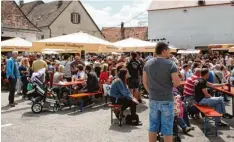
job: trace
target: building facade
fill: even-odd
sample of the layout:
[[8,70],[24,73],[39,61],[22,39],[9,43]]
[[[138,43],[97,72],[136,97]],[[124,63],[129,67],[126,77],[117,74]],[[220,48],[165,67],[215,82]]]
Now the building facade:
[[55,1],[47,3],[45,3],[41,1],[36,1],[28,3],[22,4],[21,9],[26,15],[30,21],[38,27],[42,32],[41,39],[64,35],[77,32],[82,31],[100,38],[104,38],[100,30],[87,11],[80,1]]
[[190,1],[179,0],[175,1],[164,1],[166,2],[153,1],[148,11],[148,33],[149,39],[164,39],[173,45],[179,48],[192,49],[198,46],[207,46],[210,44],[225,44],[234,43],[234,5],[229,1],[201,1]]

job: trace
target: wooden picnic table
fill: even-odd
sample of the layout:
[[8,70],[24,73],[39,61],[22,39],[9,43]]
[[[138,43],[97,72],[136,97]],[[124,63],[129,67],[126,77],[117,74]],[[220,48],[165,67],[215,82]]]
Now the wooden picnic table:
[[231,91],[228,91],[228,87],[226,86],[222,87],[213,87],[214,90],[225,93],[226,95],[227,93],[227,95],[232,97],[232,113],[234,116],[234,87],[231,87]]
[[81,84],[85,83],[85,80],[81,80],[83,81],[75,81],[71,82],[57,83],[53,83],[53,85],[64,87],[75,85]]

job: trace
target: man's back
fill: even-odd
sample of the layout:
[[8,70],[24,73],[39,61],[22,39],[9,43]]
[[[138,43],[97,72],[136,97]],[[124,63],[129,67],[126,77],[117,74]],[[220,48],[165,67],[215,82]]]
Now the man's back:
[[157,101],[173,101],[172,89],[173,87],[172,79],[171,74],[175,72],[177,72],[177,68],[175,64],[171,61],[167,59],[163,58],[154,58],[146,62],[144,69],[146,71],[148,78],[149,89],[150,99]]
[[47,63],[41,59],[37,59],[37,60],[33,62],[32,69],[35,73],[36,72],[40,70],[41,69],[46,68],[47,70]]

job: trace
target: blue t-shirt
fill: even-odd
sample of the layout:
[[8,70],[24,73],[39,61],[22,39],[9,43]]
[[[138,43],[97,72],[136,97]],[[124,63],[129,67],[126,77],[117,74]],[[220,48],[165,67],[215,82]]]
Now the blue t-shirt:
[[207,81],[211,83],[214,83],[214,76],[212,72],[210,70],[209,75],[209,76],[207,80]]

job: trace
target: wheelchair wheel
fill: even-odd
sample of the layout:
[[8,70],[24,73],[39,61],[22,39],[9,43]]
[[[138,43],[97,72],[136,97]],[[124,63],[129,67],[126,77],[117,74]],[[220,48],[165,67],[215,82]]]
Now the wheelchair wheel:
[[33,104],[31,108],[32,112],[36,114],[41,113],[43,109],[43,107],[41,103],[33,103]]

